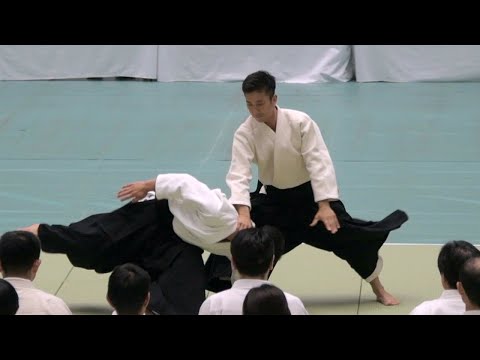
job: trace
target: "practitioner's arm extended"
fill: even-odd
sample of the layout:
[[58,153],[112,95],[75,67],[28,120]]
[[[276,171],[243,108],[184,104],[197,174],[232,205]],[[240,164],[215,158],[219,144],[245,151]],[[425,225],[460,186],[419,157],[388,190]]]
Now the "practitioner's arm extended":
[[137,202],[142,199],[146,197],[149,191],[155,191],[156,178],[148,180],[138,181],[124,185],[117,194],[117,196],[121,201],[130,200],[133,202]]

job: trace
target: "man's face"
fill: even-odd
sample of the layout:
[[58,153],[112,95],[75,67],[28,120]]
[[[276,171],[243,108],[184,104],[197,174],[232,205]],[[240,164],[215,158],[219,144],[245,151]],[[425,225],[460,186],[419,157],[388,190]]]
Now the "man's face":
[[274,116],[276,103],[277,101],[277,97],[275,94],[271,99],[268,94],[263,91],[257,91],[253,92],[244,94],[245,96],[247,107],[250,113],[256,120],[260,122],[264,122],[270,120]]

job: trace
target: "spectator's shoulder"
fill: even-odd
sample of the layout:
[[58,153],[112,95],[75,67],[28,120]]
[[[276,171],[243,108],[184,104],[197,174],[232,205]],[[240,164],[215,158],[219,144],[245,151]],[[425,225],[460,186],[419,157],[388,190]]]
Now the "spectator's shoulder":
[[299,297],[289,293],[285,292],[284,293],[287,300],[287,302],[292,303],[301,303],[303,306],[303,303],[301,299]]
[[427,300],[429,301],[425,301],[416,306],[409,314],[410,315],[430,315],[431,313],[432,306],[434,305],[435,301],[433,300]]

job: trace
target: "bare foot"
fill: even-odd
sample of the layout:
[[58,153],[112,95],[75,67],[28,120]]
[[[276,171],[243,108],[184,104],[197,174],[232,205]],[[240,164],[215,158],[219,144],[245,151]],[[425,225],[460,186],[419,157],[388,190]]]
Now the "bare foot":
[[384,291],[377,295],[377,301],[386,306],[391,306],[400,304],[400,301],[397,299],[395,297],[384,290],[382,290]]
[[26,231],[30,232],[38,236],[38,232],[39,224],[34,224],[27,227],[21,228],[18,230]]
[[392,295],[386,291],[380,281],[379,277],[377,277],[371,281],[370,284],[374,293],[377,297],[377,301],[386,306],[391,306],[400,304],[400,301],[398,300]]

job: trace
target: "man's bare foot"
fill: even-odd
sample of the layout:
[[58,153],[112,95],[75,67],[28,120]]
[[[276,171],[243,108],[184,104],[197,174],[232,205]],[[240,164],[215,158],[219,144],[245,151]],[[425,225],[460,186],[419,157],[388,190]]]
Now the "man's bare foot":
[[371,287],[377,298],[377,301],[386,306],[391,306],[400,304],[400,301],[398,300],[392,295],[386,291],[380,281],[379,277],[374,278],[370,283]]
[[383,291],[383,293],[379,295],[377,295],[377,301],[386,306],[391,306],[400,304],[400,301],[397,299],[392,295],[385,291]]
[[34,224],[27,227],[21,228],[18,230],[26,231],[30,232],[38,236],[38,232],[39,224]]

